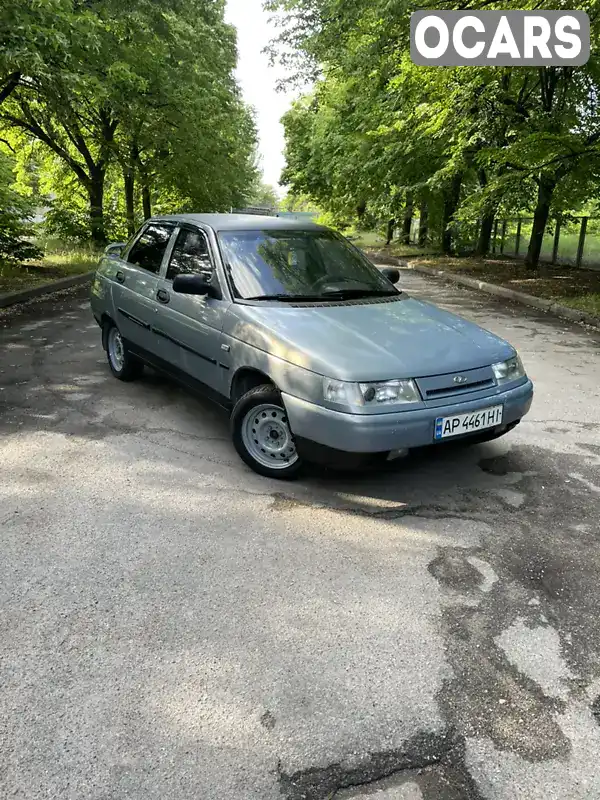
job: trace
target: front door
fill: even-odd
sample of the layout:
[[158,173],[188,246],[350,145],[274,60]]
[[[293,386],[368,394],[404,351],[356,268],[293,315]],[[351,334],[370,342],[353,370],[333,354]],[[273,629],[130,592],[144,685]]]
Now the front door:
[[154,336],[151,330],[154,320],[157,303],[156,296],[158,285],[158,276],[167,247],[175,229],[174,223],[153,223],[145,226],[125,257],[118,261],[113,286],[113,294],[117,325],[123,337],[137,347],[155,354]]
[[206,236],[201,230],[191,226],[182,226],[178,233],[169,261],[164,279],[160,280],[157,291],[157,300],[161,306],[156,325],[160,325],[160,334],[166,339],[165,346],[177,346],[177,366],[186,373],[204,384],[221,393],[227,393],[226,366],[221,366],[224,354],[221,349],[224,317],[231,301],[211,297],[179,294],[172,291],[172,281],[179,274],[201,274],[217,288],[218,279]]

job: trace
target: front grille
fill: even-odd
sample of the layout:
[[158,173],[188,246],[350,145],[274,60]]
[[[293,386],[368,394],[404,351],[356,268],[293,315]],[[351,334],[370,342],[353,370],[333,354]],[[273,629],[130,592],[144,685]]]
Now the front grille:
[[491,366],[433,376],[417,378],[416,382],[424,401],[435,400],[446,397],[455,397],[495,387],[496,383]]
[[485,379],[470,383],[442,388],[432,389],[426,391],[426,399],[450,394],[454,394],[469,391],[474,391],[488,387],[494,386],[494,379]]

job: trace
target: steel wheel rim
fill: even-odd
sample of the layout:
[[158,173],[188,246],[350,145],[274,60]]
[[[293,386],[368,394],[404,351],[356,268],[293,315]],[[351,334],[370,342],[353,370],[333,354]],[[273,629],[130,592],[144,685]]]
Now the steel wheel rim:
[[123,369],[125,357],[123,342],[119,331],[114,327],[109,331],[108,342],[108,350],[111,363],[115,369],[115,370],[120,372]]
[[297,462],[299,458],[288,423],[285,408],[271,404],[262,404],[248,411],[243,420],[241,428],[241,437],[245,448],[249,454],[257,463],[266,468],[282,470],[291,466]]

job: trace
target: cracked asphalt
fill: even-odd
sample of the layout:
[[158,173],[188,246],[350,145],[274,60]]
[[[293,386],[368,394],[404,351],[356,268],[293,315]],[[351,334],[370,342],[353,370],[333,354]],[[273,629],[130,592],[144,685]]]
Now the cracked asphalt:
[[83,289],[73,290],[0,313],[0,797],[193,800],[315,800],[375,797],[379,800],[536,800],[600,798],[600,554],[600,333],[403,270],[404,288],[492,329],[518,347],[537,389],[531,414],[506,439],[470,448],[452,447],[415,454],[384,471],[354,475],[314,469],[295,485],[272,482],[249,472],[233,451],[224,412],[149,371],[137,384],[119,384],[110,375]]

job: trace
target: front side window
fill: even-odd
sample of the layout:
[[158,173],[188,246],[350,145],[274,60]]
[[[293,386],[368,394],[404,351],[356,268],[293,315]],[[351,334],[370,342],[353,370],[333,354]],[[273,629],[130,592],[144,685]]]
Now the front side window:
[[330,231],[258,231],[226,231],[219,234],[223,257],[234,288],[235,296],[242,299],[292,299],[300,297],[324,301],[333,297],[354,297],[399,294],[389,282],[362,254],[343,239]]
[[178,274],[203,274],[209,281],[212,276],[213,269],[210,258],[207,240],[203,233],[198,230],[182,229],[179,233],[172,254],[166,276],[167,280],[173,280]]
[[174,229],[173,225],[153,223],[147,226],[139,238],[133,246],[126,261],[158,275],[164,255]]

